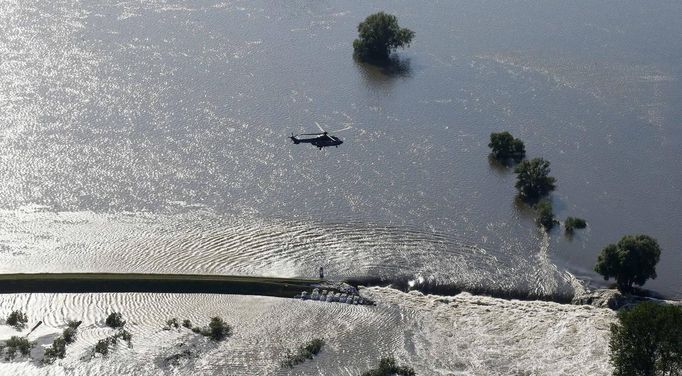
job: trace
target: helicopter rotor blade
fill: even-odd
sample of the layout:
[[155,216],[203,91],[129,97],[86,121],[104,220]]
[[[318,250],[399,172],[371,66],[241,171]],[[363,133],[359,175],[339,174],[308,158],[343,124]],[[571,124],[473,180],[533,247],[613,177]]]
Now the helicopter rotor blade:
[[318,122],[315,122],[316,126],[322,131],[320,132],[326,133],[326,131],[322,128]]
[[306,133],[302,134],[299,135],[317,135],[319,136],[320,135],[324,135],[324,133],[311,133],[305,134]]
[[346,127],[338,130],[328,132],[331,133],[336,133],[347,130],[353,128],[353,127],[349,125],[349,126]]

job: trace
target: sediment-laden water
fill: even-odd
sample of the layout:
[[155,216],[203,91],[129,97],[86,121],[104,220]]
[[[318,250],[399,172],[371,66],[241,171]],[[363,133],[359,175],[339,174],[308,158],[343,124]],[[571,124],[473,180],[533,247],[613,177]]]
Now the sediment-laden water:
[[[663,249],[657,278],[645,285],[674,299],[682,296],[678,223],[682,223],[682,127],[682,45],[679,1],[557,2],[450,1],[423,3],[404,1],[361,3],[186,0],[152,1],[28,1],[2,1],[0,16],[0,272],[51,272],[82,271],[235,274],[281,276],[315,276],[322,265],[328,277],[448,286],[499,295],[564,300],[582,285],[604,284],[591,269],[601,248],[628,233],[646,233],[658,239]],[[330,358],[309,367],[327,374],[356,373],[380,353],[396,350],[420,370],[482,374],[543,373],[548,365],[560,364],[566,374],[606,374],[602,337],[583,338],[580,309],[568,307],[559,322],[546,318],[556,313],[553,303],[517,303],[503,308],[527,307],[544,321],[522,321],[548,330],[528,341],[513,337],[499,346],[528,352],[511,359],[496,352],[492,334],[471,346],[434,320],[433,327],[419,327],[429,314],[413,307],[420,298],[393,293],[373,314],[352,307],[332,308],[261,298],[146,295],[40,295],[3,297],[2,311],[29,305],[33,317],[45,317],[56,328],[58,312],[80,311],[98,336],[97,316],[121,299],[140,299],[119,306],[141,323],[147,304],[172,312],[174,299],[187,316],[202,317],[203,307],[220,311],[219,300],[247,309],[264,305],[287,311],[285,323],[265,307],[262,316],[275,321],[268,329],[284,334],[264,339],[271,350],[234,359],[211,347],[216,356],[194,360],[196,373],[234,369],[243,370],[247,361],[263,372],[275,372],[274,342],[294,344],[313,334],[292,335],[293,325],[330,332],[355,315]],[[532,211],[515,201],[514,174],[487,161],[489,133],[505,129],[524,140],[529,156],[549,159],[559,188],[551,197],[557,217],[585,217],[589,226],[569,239],[558,229],[547,235],[535,228]],[[398,54],[399,64],[385,70],[353,61],[351,44],[360,20],[379,9],[397,15],[401,24],[417,32],[413,46]],[[139,342],[132,354],[133,363],[95,360],[80,366],[70,357],[65,368],[42,369],[28,363],[1,364],[16,372],[112,373],[127,367],[153,372],[158,350]],[[343,145],[321,151],[307,145],[292,145],[289,134],[316,131],[315,121],[330,131],[342,128]],[[576,365],[557,363],[561,353],[578,356],[565,347],[543,359],[544,350],[560,344],[539,341],[566,326],[570,343],[594,342]],[[342,343],[372,343],[373,332],[384,346],[355,360]],[[482,329],[511,325],[501,308],[479,317]],[[436,343],[453,344],[433,365],[426,365],[421,348],[441,352]],[[238,314],[243,329],[239,335],[257,339],[264,329]],[[138,334],[155,342],[151,330],[163,314],[153,314]],[[449,323],[462,323],[457,310],[443,314]],[[440,313],[441,306],[424,297],[422,303]],[[169,336],[169,347],[182,333],[162,333]]]

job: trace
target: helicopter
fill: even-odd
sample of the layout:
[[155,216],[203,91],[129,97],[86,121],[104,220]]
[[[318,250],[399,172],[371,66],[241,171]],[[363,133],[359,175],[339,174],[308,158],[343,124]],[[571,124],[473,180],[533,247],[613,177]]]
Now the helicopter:
[[[334,146],[338,148],[338,145],[340,145],[344,142],[338,137],[329,135],[327,131],[322,128],[319,123],[315,122],[316,126],[320,129],[321,133],[314,133],[302,134],[294,135],[292,131],[290,138],[295,144],[304,143],[309,143],[319,148],[320,150],[324,147]],[[332,132],[338,132],[346,130],[351,128],[351,126],[338,130]],[[318,137],[306,138],[299,138],[299,136],[316,136]]]

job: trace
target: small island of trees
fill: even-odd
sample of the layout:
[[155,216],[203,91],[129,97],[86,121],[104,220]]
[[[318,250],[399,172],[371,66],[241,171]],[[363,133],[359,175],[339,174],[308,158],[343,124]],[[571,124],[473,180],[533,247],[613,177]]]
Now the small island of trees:
[[401,28],[398,24],[397,18],[393,15],[387,14],[383,12],[379,12],[371,15],[358,25],[358,38],[353,41],[354,55],[361,60],[366,62],[383,63],[387,62],[390,54],[398,48],[403,48],[409,45],[414,37],[415,33],[407,28]]

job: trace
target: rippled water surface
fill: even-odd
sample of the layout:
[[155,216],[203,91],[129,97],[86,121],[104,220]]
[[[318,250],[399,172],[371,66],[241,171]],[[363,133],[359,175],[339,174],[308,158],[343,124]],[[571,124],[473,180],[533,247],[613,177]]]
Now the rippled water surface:
[[[495,1],[393,2],[127,1],[64,1],[4,1],[0,6],[0,269],[4,272],[59,271],[136,271],[311,276],[323,265],[331,277],[394,276],[420,277],[467,287],[525,291],[533,295],[571,294],[577,277],[600,284],[591,269],[600,248],[628,233],[647,233],[659,239],[663,250],[658,279],[646,285],[669,296],[682,297],[679,225],[682,221],[682,111],[681,2],[507,2]],[[569,240],[558,229],[546,237],[535,228],[531,212],[514,202],[513,173],[488,163],[488,133],[506,129],[525,141],[529,155],[550,159],[559,187],[552,197],[556,215],[586,217],[590,227]],[[399,54],[400,64],[386,71],[353,61],[351,44],[359,21],[376,10],[390,11],[417,34],[413,46]],[[340,147],[320,151],[308,145],[292,145],[287,135],[316,130],[315,121],[332,130],[350,126]]]

